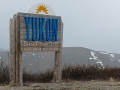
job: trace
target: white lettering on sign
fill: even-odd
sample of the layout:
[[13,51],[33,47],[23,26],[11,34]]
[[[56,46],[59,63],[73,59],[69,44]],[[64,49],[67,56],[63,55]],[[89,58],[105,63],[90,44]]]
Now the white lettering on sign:
[[53,47],[55,47],[53,46],[58,47],[60,46],[60,43],[56,42],[57,43],[50,43],[46,42],[48,43],[35,42],[21,42],[20,45],[23,46],[30,46],[28,47],[33,46],[40,46],[38,47],[42,46],[42,47],[47,46],[50,47],[48,46]]
[[29,52],[34,51],[32,52],[37,51],[59,51],[59,48],[42,48],[30,47],[21,47],[21,51],[24,52]]

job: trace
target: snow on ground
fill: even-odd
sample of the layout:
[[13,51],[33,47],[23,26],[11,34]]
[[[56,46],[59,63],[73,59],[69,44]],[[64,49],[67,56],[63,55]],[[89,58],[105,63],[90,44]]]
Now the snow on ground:
[[91,60],[92,60],[92,58],[88,58]]
[[96,62],[100,64],[103,66],[104,66],[102,62],[100,60]]
[[105,54],[109,54],[106,52],[100,52],[98,53]]
[[34,53],[33,56],[35,55]]
[[95,52],[91,51],[91,56],[92,56],[95,61],[96,59],[96,63],[99,64],[104,68],[104,63],[103,65],[102,61],[99,60],[97,56],[95,56]]
[[92,56],[94,60],[98,60],[98,58],[99,57],[95,56],[95,52],[91,51],[91,56]]
[[104,68],[105,68],[103,63],[99,60],[99,61],[96,62],[99,64]]
[[115,58],[115,55],[114,54],[110,54],[111,57],[114,58]]
[[1,56],[0,58],[1,60]]

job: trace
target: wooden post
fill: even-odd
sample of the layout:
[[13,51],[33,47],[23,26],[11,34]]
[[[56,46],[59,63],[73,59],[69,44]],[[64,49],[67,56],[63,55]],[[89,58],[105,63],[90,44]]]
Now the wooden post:
[[56,51],[55,53],[54,66],[54,82],[61,82],[62,73],[61,64],[62,66],[61,61],[61,57],[60,59],[61,55],[60,51]]
[[61,82],[62,78],[62,49],[63,35],[63,22],[61,25],[61,41],[60,50],[59,51],[55,51],[55,55],[54,64],[54,82]]
[[19,85],[22,86],[23,86],[23,77],[22,79],[23,75],[22,62],[22,52],[19,52]]
[[58,79],[59,77],[59,82],[61,82],[62,78],[62,52],[63,40],[63,22],[61,22],[61,42],[59,54],[59,59],[58,64],[59,62],[58,67],[58,74],[59,72],[58,76],[59,74]]
[[55,57],[54,60],[54,77],[53,75],[54,82],[57,82],[57,52],[55,52],[54,57]]
[[15,85],[15,54],[16,56],[15,51],[15,19],[13,18],[11,19],[10,20],[10,85],[13,86]]
[[18,12],[16,19],[16,82],[17,86],[22,86],[23,85],[22,82],[22,66],[21,68],[22,64],[22,53],[20,51],[20,17]]

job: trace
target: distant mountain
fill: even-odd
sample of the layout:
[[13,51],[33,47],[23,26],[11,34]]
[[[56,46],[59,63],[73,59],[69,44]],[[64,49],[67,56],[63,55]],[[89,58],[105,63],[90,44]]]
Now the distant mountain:
[[[111,67],[120,67],[120,54],[108,53],[109,52],[100,51],[96,51],[89,49],[81,47],[63,47],[63,51],[62,56],[63,66],[64,64],[73,65],[92,65],[96,64],[103,68],[107,65],[109,65]],[[27,53],[23,53],[23,67],[26,67],[27,70],[36,71],[37,71],[37,69],[41,70],[52,69],[54,66],[54,52],[31,52]],[[7,62],[8,62],[8,52],[6,51],[2,51],[4,52],[0,52],[0,60]]]

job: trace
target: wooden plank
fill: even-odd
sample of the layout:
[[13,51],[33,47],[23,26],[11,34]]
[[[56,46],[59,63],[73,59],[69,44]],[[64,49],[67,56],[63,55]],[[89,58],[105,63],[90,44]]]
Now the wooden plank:
[[54,68],[53,81],[54,83],[57,82],[57,52],[55,52],[54,57],[55,57],[54,60]]
[[59,51],[55,51],[55,55],[54,66],[54,83],[59,82],[60,82],[60,74],[59,76],[60,72],[59,69],[60,71],[60,62],[59,64],[60,57],[59,59],[60,52],[59,54],[60,49]]
[[63,41],[63,23],[62,21],[61,28],[61,36],[62,34],[61,41],[61,45],[59,53],[59,59],[58,64],[59,62],[58,67],[59,67],[58,70],[58,76],[59,74],[58,79],[60,83],[62,79],[62,53]]
[[[25,30],[26,29],[26,25],[25,20],[22,21],[21,19],[20,28],[21,30]],[[61,26],[61,22],[59,20],[58,25],[58,31],[60,31]],[[28,28],[32,29],[32,22],[30,22],[30,27]],[[44,21],[44,30],[46,29],[46,25],[45,27],[46,23]],[[39,25],[39,22],[38,23]]]
[[22,69],[21,66],[22,58],[21,60],[22,54],[20,52],[20,42],[19,44],[20,40],[20,19],[19,12],[16,17],[16,82],[17,86],[22,86],[23,85],[22,82],[22,78],[21,80],[22,76],[22,71],[21,73]]
[[[33,15],[38,17],[47,18],[58,18],[58,40],[61,41],[61,21],[62,21],[60,16],[54,16],[40,15],[32,14],[26,13],[28,14],[24,13],[20,13],[20,39],[22,40],[26,40],[26,25],[25,21],[24,16],[29,16]],[[30,39],[32,42],[32,25],[30,24]],[[44,32],[45,32],[46,32],[45,27],[45,21],[44,23]],[[32,20],[30,20],[30,23],[33,23],[32,22]],[[45,38],[46,37],[45,33],[44,34]],[[38,35],[39,37],[39,32]]]
[[16,50],[16,68],[15,66],[16,72],[16,86],[18,86],[18,73],[19,75],[18,70],[18,60],[19,62],[18,57],[18,43],[17,45],[18,39],[18,15],[15,16],[16,22],[15,21],[16,25],[15,30],[16,30],[15,34],[16,38],[15,36],[16,40],[15,41],[16,46],[15,44],[16,48],[15,46]]
[[40,48],[60,48],[60,46],[55,45],[57,46],[53,45],[42,45],[44,46],[40,45],[42,46],[20,46],[23,47],[35,48],[33,47]]
[[[21,42],[22,41],[26,41],[26,36],[22,36],[24,37],[20,37]],[[30,38],[30,41],[34,41],[32,39],[32,35]],[[58,41],[62,41],[61,40],[59,35]],[[38,40],[39,40],[39,39],[38,38]]]
[[20,13],[20,17],[29,16],[30,17],[34,16],[35,17],[47,17],[51,18],[55,17],[56,18],[60,18],[61,20],[61,16],[49,15],[38,14],[30,13],[26,13],[18,12]]
[[13,25],[12,19],[10,19],[10,25],[9,23],[10,27],[10,30],[9,28],[10,32],[10,85],[14,86],[12,85],[14,85],[14,80],[13,73],[14,75],[13,68],[13,60],[12,47],[12,43],[11,45],[12,39],[12,34],[13,30],[11,30],[15,28],[12,28],[12,23]]
[[47,48],[49,47],[45,48],[35,47],[21,47],[21,52],[37,52],[50,51],[59,51],[61,49],[56,47],[52,48]]
[[14,31],[15,41],[15,48],[14,46],[15,52],[15,68],[14,66],[15,72],[14,71],[15,77],[15,87],[16,85],[16,15],[14,15],[13,17],[15,20],[14,25],[15,33]]
[[14,49],[15,45],[15,27],[14,29],[15,23],[14,24],[15,20],[16,19],[12,18],[10,20],[10,85],[13,86],[15,85],[15,47]]
[[18,25],[17,27],[18,29],[17,34],[18,42],[17,40],[18,52],[18,84],[19,86],[23,86],[22,73],[22,52],[20,50],[20,13],[18,13],[17,21],[18,19],[17,24]]
[[[61,82],[62,78],[62,45],[63,41],[62,40],[63,40],[63,36],[62,36],[61,41],[61,45],[59,51],[56,51],[55,54],[55,59],[54,63],[55,61],[54,72],[54,82]],[[63,34],[63,23],[61,26],[61,35],[64,35]]]
[[[26,36],[26,30],[25,32],[21,31],[20,34],[21,35],[25,37]],[[30,38],[32,35],[32,31],[29,32]],[[61,34],[61,32],[60,31],[57,35],[60,36],[61,36],[60,32]],[[39,38],[40,36],[39,31],[37,35]],[[46,37],[46,33],[44,33],[44,37]],[[35,33],[35,35],[36,35],[36,34]],[[25,38],[25,39],[26,39],[27,38]]]
[[22,65],[23,67],[22,62],[22,52],[18,51],[20,52],[19,55],[19,86],[23,86],[23,72],[22,67],[23,69]]
[[[27,36],[25,35],[21,35],[20,38],[20,40],[22,40],[26,41]],[[58,35],[58,41],[61,41],[61,35]],[[32,35],[30,35],[30,41],[34,41],[32,39]],[[44,35],[44,39],[46,42],[46,35]],[[38,36],[38,41],[40,41],[39,34]],[[52,41],[51,39],[50,41]]]
[[42,48],[47,47],[53,48],[56,47],[60,47],[61,43],[60,45],[60,42],[41,42],[35,41],[37,42],[31,41],[33,42],[20,41],[20,46],[23,47],[44,47]]
[[[26,27],[25,29],[21,29],[20,34],[22,35],[26,35]],[[32,29],[30,29],[29,34],[32,35]],[[61,35],[61,31],[58,31],[58,35]],[[46,31],[44,31],[44,36],[46,36]],[[38,34],[39,36],[39,32],[38,30]]]

